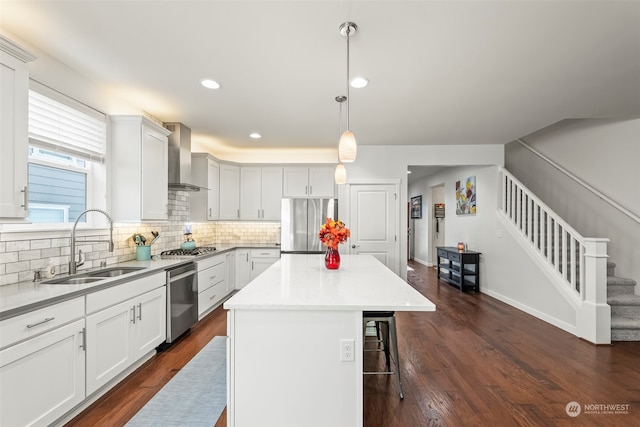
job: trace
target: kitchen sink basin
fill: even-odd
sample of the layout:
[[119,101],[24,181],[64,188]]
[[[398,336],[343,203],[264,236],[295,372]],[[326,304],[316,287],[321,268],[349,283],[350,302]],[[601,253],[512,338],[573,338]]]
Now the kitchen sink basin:
[[96,271],[88,274],[89,278],[103,278],[114,277],[140,270],[144,269],[144,267],[110,267],[112,268],[107,268]]
[[115,277],[141,270],[146,267],[111,267],[91,272],[44,281],[42,284],[51,285],[65,285],[84,284],[93,283]]
[[88,277],[84,276],[82,277],[65,277],[57,279],[49,280],[41,283],[49,285],[58,284],[63,285],[84,284],[96,282],[104,279],[104,277]]

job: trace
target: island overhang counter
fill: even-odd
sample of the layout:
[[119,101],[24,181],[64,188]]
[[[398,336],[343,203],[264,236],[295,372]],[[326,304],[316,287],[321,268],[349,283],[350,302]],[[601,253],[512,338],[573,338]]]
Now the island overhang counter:
[[[343,255],[339,270],[329,270],[324,267],[324,255],[283,254],[281,259],[223,304],[228,316],[228,376],[227,421],[229,427],[260,426],[361,426],[363,422],[362,345],[362,311],[435,311],[435,305],[371,255]],[[353,343],[353,355],[345,355],[345,344]],[[390,392],[390,398],[398,398],[394,392]]]

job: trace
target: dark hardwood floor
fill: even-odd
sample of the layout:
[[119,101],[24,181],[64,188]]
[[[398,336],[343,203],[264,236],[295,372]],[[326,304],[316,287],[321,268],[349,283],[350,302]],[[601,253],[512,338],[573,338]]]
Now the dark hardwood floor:
[[[451,285],[437,282],[434,269],[411,262],[414,271],[409,271],[408,280],[419,291],[436,304],[436,312],[398,312],[397,317],[404,400],[399,400],[394,376],[364,376],[364,418],[366,427],[462,426],[640,426],[640,342],[616,343],[610,346],[595,346],[481,293],[461,293]],[[226,334],[226,314],[220,307],[205,319],[177,344],[155,357],[72,421],[68,426],[120,426],[127,422],[152,396],[214,336]],[[593,411],[600,409],[600,413],[585,413],[586,405],[608,405],[628,405],[626,414],[605,414],[602,407],[589,407]],[[582,405],[582,413],[575,418],[567,416],[566,407],[572,400]],[[214,427],[226,427],[226,414],[224,413]],[[367,358],[378,356],[374,353],[367,353]]]

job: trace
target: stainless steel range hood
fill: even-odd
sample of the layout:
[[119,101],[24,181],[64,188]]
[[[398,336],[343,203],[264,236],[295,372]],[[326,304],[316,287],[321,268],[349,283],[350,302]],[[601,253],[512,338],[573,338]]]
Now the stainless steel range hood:
[[170,123],[163,123],[164,127],[172,132],[168,138],[168,185],[169,189],[186,191],[200,191],[200,187],[196,186],[191,183],[191,129],[179,122],[174,122]]

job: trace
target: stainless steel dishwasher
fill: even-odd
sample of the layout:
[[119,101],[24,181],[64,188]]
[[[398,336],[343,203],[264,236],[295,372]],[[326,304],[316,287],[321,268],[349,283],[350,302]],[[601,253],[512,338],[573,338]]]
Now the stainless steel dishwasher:
[[170,344],[174,341],[198,321],[198,304],[197,273],[196,264],[192,262],[167,270],[166,272],[167,276],[167,334],[166,344]]

